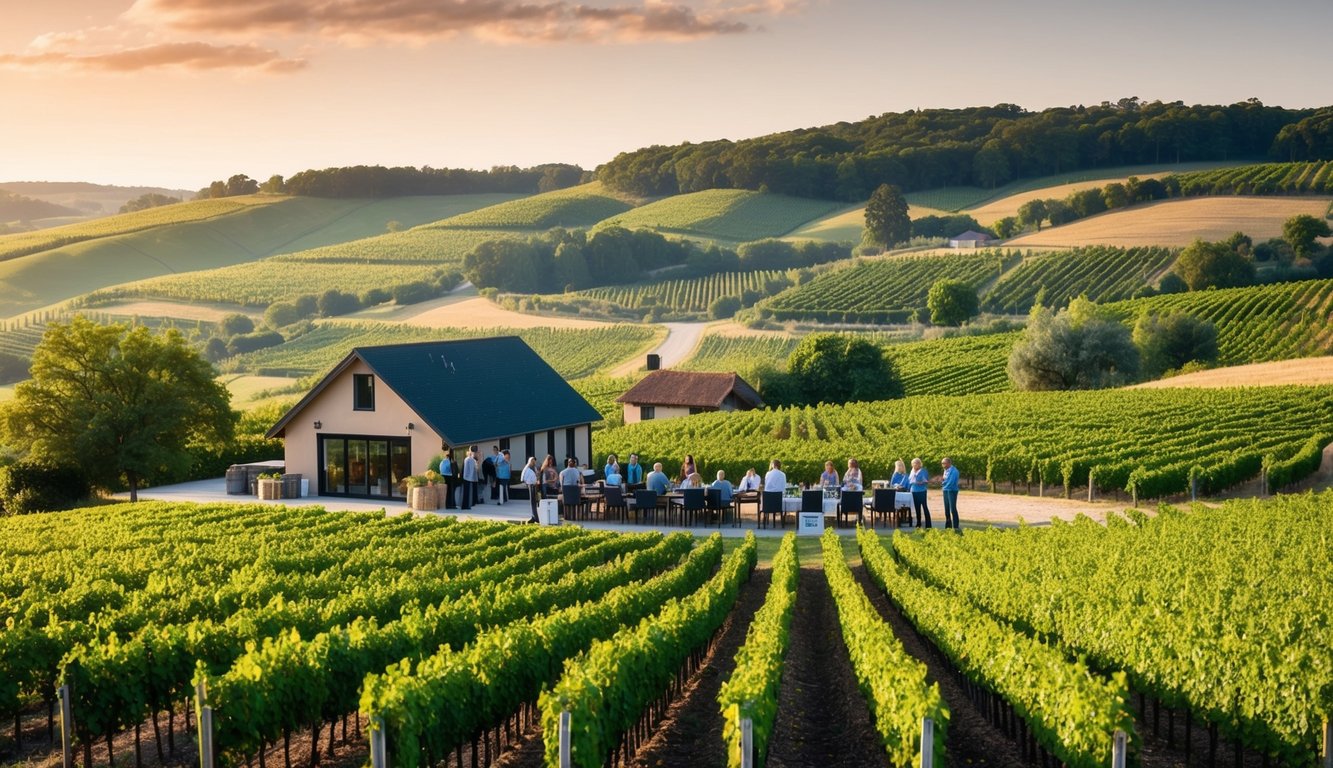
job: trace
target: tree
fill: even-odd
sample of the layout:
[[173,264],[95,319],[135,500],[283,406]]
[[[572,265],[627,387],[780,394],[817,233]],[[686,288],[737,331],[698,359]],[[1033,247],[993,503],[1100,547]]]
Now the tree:
[[959,326],[976,315],[979,310],[979,302],[975,288],[964,282],[947,278],[936,281],[929,290],[927,300],[931,323],[938,325]]
[[[1038,306],[1034,308],[1023,337],[1011,352],[1008,363],[1008,374],[1016,389],[1030,391],[1047,390],[1090,389],[1118,385],[1133,380],[1139,371],[1139,353],[1132,341],[1130,330],[1121,323],[1100,316],[1096,313],[1075,312],[1072,305],[1070,309],[1055,315],[1048,309]],[[1080,320],[1080,315],[1093,315]]]
[[223,317],[218,324],[218,328],[221,335],[226,336],[233,336],[238,334],[249,333],[255,330],[254,324],[249,316],[239,313],[232,313]]
[[866,340],[854,336],[826,333],[816,333],[805,336],[788,358],[788,369],[806,403],[834,403],[888,399],[902,395],[901,385],[891,363],[880,347]]
[[553,265],[554,279],[555,284],[569,290],[576,290],[584,288],[593,283],[583,248],[576,243],[566,242],[557,246],[554,255]]
[[1035,227],[1037,231],[1041,231],[1041,223],[1048,216],[1045,201],[1038,199],[1034,199],[1026,202],[1021,205],[1018,211],[1018,217],[1019,223],[1025,227],[1031,226]]
[[1134,327],[1132,337],[1134,343],[1140,352],[1143,374],[1154,379],[1171,370],[1175,370],[1190,362],[1214,362],[1218,356],[1217,335],[1215,327],[1212,323],[1184,312],[1177,311],[1164,315],[1146,313],[1139,318]]
[[229,178],[225,185],[225,196],[235,196],[253,194],[259,192],[259,184],[255,180],[251,179],[245,174],[236,174]]
[[711,302],[708,308],[708,315],[710,319],[717,320],[731,318],[741,307],[741,299],[735,296],[720,296]]
[[1007,182],[1010,177],[1010,169],[1008,157],[1000,147],[999,142],[993,140],[988,142],[973,158],[973,168],[974,174],[980,183],[992,189],[999,183]]
[[362,307],[358,295],[342,292],[332,288],[321,293],[317,300],[317,309],[321,317],[330,317],[343,315],[358,311]]
[[1313,255],[1316,247],[1315,240],[1320,237],[1329,237],[1331,233],[1328,222],[1308,214],[1300,214],[1287,219],[1283,225],[1283,239],[1298,257],[1307,258]]
[[285,191],[284,176],[277,174],[270,177],[267,181],[259,185],[258,190],[260,192],[270,194],[280,194]]
[[16,385],[14,398],[0,416],[6,442],[13,448],[23,447],[28,459],[81,467],[96,487],[114,489],[123,475],[135,502],[140,482],[165,473],[185,471],[191,463],[191,448],[231,440],[235,422],[226,388],[215,380],[215,371],[174,329],[157,336],[143,326],[132,328],[122,324],[103,326],[77,315],[69,324],[52,323],[33,353],[32,380]]
[[1212,287],[1222,288],[1249,285],[1255,280],[1255,270],[1253,262],[1232,250],[1223,243],[1211,243],[1198,239],[1182,251],[1172,269],[1185,283],[1192,292]]
[[872,195],[865,210],[865,226],[867,239],[886,248],[911,239],[911,221],[908,214],[908,205],[897,186],[889,184],[881,184]]
[[168,196],[158,193],[146,193],[128,201],[120,207],[119,212],[123,214],[181,202],[181,198]]
[[991,227],[999,239],[1008,239],[1019,233],[1019,224],[1017,218],[1013,216],[1008,216],[997,220]]

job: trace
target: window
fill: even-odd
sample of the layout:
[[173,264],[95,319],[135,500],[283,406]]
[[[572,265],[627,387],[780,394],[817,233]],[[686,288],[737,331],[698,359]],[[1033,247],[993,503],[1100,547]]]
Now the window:
[[357,410],[373,411],[375,407],[374,402],[374,376],[369,374],[353,374],[354,401],[353,408]]
[[640,406],[640,421],[654,420],[655,416],[655,406]]
[[700,414],[705,412],[709,409],[702,407],[697,407],[691,406],[689,409],[689,415],[695,415]]

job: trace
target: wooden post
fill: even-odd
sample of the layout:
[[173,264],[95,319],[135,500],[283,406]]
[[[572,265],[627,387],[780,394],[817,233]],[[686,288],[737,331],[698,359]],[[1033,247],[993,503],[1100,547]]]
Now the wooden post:
[[1089,503],[1094,501],[1094,473],[1090,471],[1088,481],[1088,495],[1087,499]]
[[1333,720],[1325,720],[1323,727],[1323,755],[1322,764],[1323,768],[1333,768]]
[[559,719],[558,754],[559,768],[572,768],[571,749],[571,713],[566,710],[560,713]]
[[1190,481],[1190,490],[1191,502],[1197,502],[1198,480],[1197,475],[1191,474]]
[[213,735],[213,712],[211,707],[207,705],[207,691],[205,681],[200,681],[196,686],[196,704],[198,716],[197,729],[198,733],[200,765],[201,768],[213,768],[214,764]]
[[382,717],[376,716],[371,721],[369,736],[370,740],[370,755],[372,768],[387,768],[387,742]]
[[69,685],[63,685],[58,689],[57,694],[60,703],[62,751],[62,768],[74,768],[74,759],[72,739],[72,719],[70,689]]
[[921,736],[920,759],[920,768],[933,768],[933,750],[934,728],[933,719],[929,717],[925,717],[922,721]]
[[1112,768],[1126,768],[1127,760],[1127,735],[1124,731],[1117,729],[1114,734],[1113,741],[1112,764]]
[[740,720],[741,740],[741,768],[754,768],[753,741],[753,724],[751,718],[743,718]]

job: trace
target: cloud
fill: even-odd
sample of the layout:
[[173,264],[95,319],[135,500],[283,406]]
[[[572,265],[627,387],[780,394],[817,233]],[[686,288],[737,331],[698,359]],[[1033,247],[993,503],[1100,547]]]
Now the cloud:
[[791,0],[764,0],[741,4],[711,3],[701,10],[683,3],[648,0],[595,6],[564,0],[310,0],[303,2],[279,0],[137,0],[124,18],[143,24],[205,34],[260,36],[307,34],[356,42],[390,39],[424,42],[465,33],[489,40],[620,42],[651,40],[689,40],[754,31],[753,16],[783,12]]
[[120,73],[162,68],[175,68],[196,71],[235,69],[274,73],[293,72],[305,67],[305,60],[286,58],[275,51],[252,45],[218,45],[202,42],[175,42],[149,45],[94,53],[78,54],[56,50],[42,50],[21,54],[0,54],[0,67],[23,69],[44,69],[115,72]]

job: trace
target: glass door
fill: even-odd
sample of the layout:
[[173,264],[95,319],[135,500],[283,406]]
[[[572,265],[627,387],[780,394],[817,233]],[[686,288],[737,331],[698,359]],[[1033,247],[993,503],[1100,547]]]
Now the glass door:
[[323,454],[324,458],[322,484],[322,492],[330,494],[346,494],[346,441],[341,438],[322,438]]
[[405,499],[407,494],[406,479],[411,473],[411,459],[410,440],[404,438],[376,437],[320,436],[322,463],[319,489],[322,494],[355,496],[386,499]]
[[352,495],[364,496],[368,495],[368,442],[363,439],[348,439],[347,444],[347,494]]
[[393,440],[390,447],[391,453],[390,467],[391,471],[390,487],[392,495],[398,498],[406,498],[407,492],[406,479],[411,473],[411,463],[410,442],[406,440]]
[[374,497],[389,497],[391,485],[389,467],[389,440],[370,440],[368,444],[369,451],[368,480],[369,496]]

